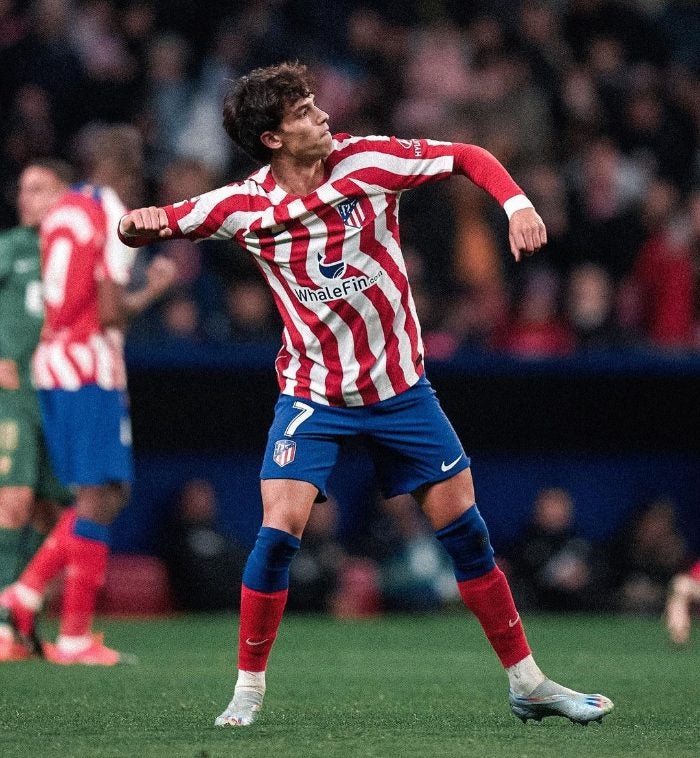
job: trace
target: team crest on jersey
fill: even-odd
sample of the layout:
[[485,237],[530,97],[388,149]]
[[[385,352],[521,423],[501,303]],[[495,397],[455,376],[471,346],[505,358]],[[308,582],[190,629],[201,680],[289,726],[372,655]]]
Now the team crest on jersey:
[[296,450],[296,443],[294,440],[286,439],[275,441],[275,444],[272,459],[278,466],[283,467],[293,462],[295,458]]
[[358,197],[353,199],[348,199],[337,206],[338,211],[345,224],[345,225],[357,228],[361,228],[362,224],[365,219],[365,215],[359,203]]

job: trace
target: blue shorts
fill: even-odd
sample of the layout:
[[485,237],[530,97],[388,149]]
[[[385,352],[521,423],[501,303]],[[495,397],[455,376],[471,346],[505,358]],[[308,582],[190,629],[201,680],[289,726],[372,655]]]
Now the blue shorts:
[[275,408],[275,415],[269,434],[261,471],[261,479],[291,479],[309,482],[319,490],[319,500],[325,499],[327,482],[343,444],[351,439],[365,443],[372,457],[382,492],[386,498],[415,491],[420,486],[449,478],[469,467],[470,462],[451,424],[442,410],[433,388],[423,376],[413,387],[399,395],[371,405],[347,408],[326,406],[304,399],[281,394]]
[[128,398],[125,392],[118,390],[105,390],[96,385],[86,385],[75,391],[56,389],[38,391],[43,420],[45,438],[56,476],[65,485],[92,486],[118,482],[131,482],[133,478],[133,468]]

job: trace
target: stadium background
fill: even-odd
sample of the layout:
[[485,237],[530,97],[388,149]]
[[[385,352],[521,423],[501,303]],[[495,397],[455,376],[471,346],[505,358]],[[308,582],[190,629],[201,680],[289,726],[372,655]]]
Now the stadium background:
[[[146,146],[143,200],[173,200],[245,174],[252,165],[225,143],[220,124],[221,95],[227,81],[250,68],[295,56],[311,63],[318,77],[318,102],[330,111],[333,130],[456,139],[484,144],[504,162],[534,201],[549,226],[551,242],[546,253],[516,269],[509,259],[505,221],[494,207],[460,183],[458,191],[443,184],[408,194],[403,204],[403,232],[428,345],[428,373],[473,460],[478,497],[498,548],[522,529],[539,489],[558,485],[572,491],[579,532],[593,541],[606,539],[648,497],[670,496],[691,551],[700,553],[700,333],[698,317],[700,230],[698,127],[700,120],[700,17],[696,3],[592,0],[367,3],[292,1],[196,3],[41,0],[33,4],[0,2],[0,227],[14,224],[13,185],[25,161],[42,154],[71,156],[82,129],[93,121],[126,121],[139,126]],[[181,283],[173,297],[135,323],[128,345],[137,475],[132,501],[113,528],[116,552],[152,552],[179,487],[192,476],[209,478],[218,492],[221,527],[250,544],[259,519],[258,467],[276,391],[272,368],[279,329],[270,312],[236,313],[230,304],[250,282],[251,268],[228,248],[178,246],[168,251],[181,265]],[[370,466],[360,453],[350,450],[331,487],[341,506],[340,540],[352,547],[360,543],[373,498]],[[574,269],[588,262],[603,270],[611,289],[611,313],[595,339],[572,323],[568,293]],[[546,334],[518,333],[518,303],[531,298],[552,308]]]

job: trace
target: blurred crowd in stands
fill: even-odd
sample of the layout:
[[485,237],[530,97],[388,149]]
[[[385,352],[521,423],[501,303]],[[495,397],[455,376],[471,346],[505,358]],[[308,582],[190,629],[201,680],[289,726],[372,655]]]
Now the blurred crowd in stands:
[[[533,503],[529,521],[515,542],[497,549],[497,561],[509,578],[518,607],[524,611],[571,612],[613,612],[660,617],[679,577],[696,574],[700,581],[700,564],[695,565],[679,525],[674,501],[661,495],[639,503],[610,538],[597,543],[582,536],[583,529],[572,496],[565,488],[544,488]],[[360,539],[345,545],[338,531],[338,505],[331,495],[328,502],[315,504],[300,551],[291,566],[289,608],[298,612],[329,612],[341,618],[359,618],[383,612],[424,613],[447,607],[461,608],[451,562],[410,496],[400,496],[387,500],[378,497]],[[160,554],[167,571],[174,607],[189,611],[238,610],[238,587],[248,550],[222,528],[215,487],[204,478],[187,481],[174,496]]]
[[[535,204],[547,224],[550,242],[542,254],[518,267],[509,259],[506,216],[486,195],[466,181],[439,183],[406,194],[402,202],[403,241],[429,357],[448,358],[463,348],[503,351],[525,357],[564,356],[579,350],[632,346],[683,353],[700,351],[700,6],[693,0],[534,0],[416,1],[271,0],[195,3],[184,0],[0,0],[0,229],[14,224],[14,184],[23,165],[40,155],[75,158],[95,122],[126,122],[138,127],[148,154],[142,183],[126,201],[131,204],[172,202],[247,175],[255,166],[229,143],[221,127],[222,94],[231,80],[253,67],[296,57],[313,66],[318,103],[331,114],[332,130],[473,142],[489,149],[505,164]],[[248,257],[221,243],[173,242],[161,246],[179,265],[179,285],[170,298],[136,322],[130,338],[229,341],[278,340],[281,327],[270,298]],[[144,250],[136,280],[150,253]]]

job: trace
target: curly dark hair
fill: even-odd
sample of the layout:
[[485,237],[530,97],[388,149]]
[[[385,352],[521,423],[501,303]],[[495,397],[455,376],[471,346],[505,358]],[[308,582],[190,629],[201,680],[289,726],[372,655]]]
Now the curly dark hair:
[[223,111],[223,126],[230,138],[252,157],[264,163],[269,161],[272,152],[261,143],[260,137],[264,132],[277,129],[282,121],[285,107],[312,94],[313,84],[310,73],[305,65],[298,62],[285,62],[278,65],[255,69],[249,74],[238,79],[225,96]]

